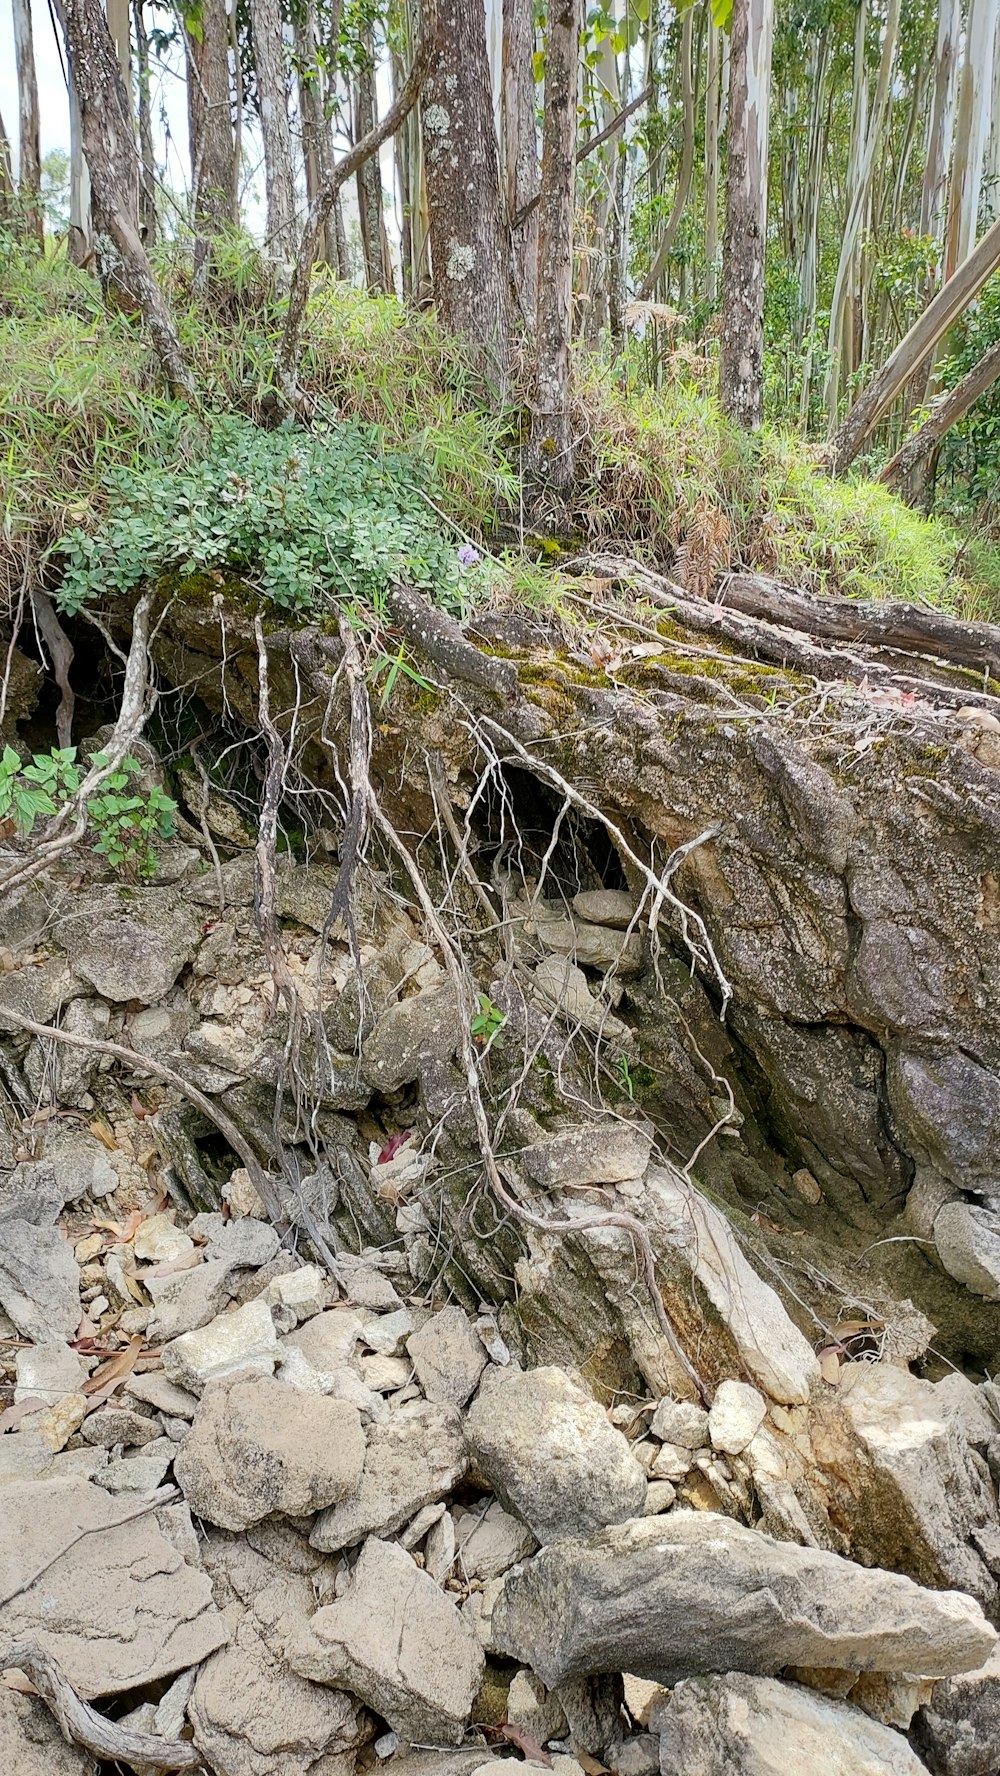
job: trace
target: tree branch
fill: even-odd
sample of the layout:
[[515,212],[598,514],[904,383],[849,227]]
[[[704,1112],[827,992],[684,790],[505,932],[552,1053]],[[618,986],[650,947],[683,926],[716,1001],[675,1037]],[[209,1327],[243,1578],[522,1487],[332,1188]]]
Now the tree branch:
[[22,1670],[51,1710],[67,1742],[83,1746],[101,1760],[131,1765],[134,1769],[177,1770],[196,1770],[202,1766],[202,1756],[195,1743],[187,1741],[169,1741],[160,1737],[127,1729],[103,1716],[78,1696],[56,1660],[30,1643],[0,1646],[0,1658],[5,1668]]
[[[610,138],[614,136],[634,112],[647,102],[653,91],[652,83],[648,83],[600,132],[589,138],[577,151],[575,164],[579,165]],[[511,219],[510,228],[515,232],[523,226],[539,205],[541,192],[534,195]]]

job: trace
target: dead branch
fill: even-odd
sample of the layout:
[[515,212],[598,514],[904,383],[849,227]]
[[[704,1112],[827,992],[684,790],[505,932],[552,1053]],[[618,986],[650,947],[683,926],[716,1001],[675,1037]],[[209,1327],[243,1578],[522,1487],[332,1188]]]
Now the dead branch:
[[5,1006],[0,1017],[1,1023],[22,1029],[42,1040],[52,1040],[112,1057],[132,1069],[150,1074],[179,1091],[214,1124],[240,1159],[271,1218],[275,1223],[284,1217],[273,1187],[273,1180],[265,1173],[252,1149],[238,1128],[225,1111],[180,1074],[160,1061],[120,1044],[69,1032],[57,1027],[40,1024]]
[[[618,133],[625,123],[652,96],[652,83],[647,83],[635,97],[616,114],[607,125],[581,145],[577,151],[575,164],[579,165],[599,147]],[[537,208],[540,201],[540,193],[536,193],[510,220],[510,227],[513,233],[522,228]]]
[[31,591],[32,609],[37,629],[50,657],[54,676],[60,692],[60,701],[56,715],[57,735],[60,747],[68,748],[71,743],[75,697],[69,681],[68,672],[74,658],[74,649],[60,623],[51,599],[40,586],[34,585]]
[[45,842],[34,847],[31,855],[0,879],[0,893],[40,875],[56,857],[79,842],[87,831],[87,802],[119,765],[140,734],[151,711],[149,638],[150,618],[154,594],[150,587],[141,594],[134,608],[132,638],[126,663],[120,710],[111,738],[102,755],[105,761],[102,765],[93,764],[75,793],[49,822],[49,836]]
[[191,1741],[172,1741],[128,1729],[100,1714],[77,1694],[57,1661],[50,1655],[30,1643],[16,1643],[12,1645],[0,1645],[0,1663],[4,1668],[22,1671],[48,1706],[67,1742],[80,1745],[100,1759],[127,1764],[138,1770],[144,1767],[160,1770],[197,1770],[202,1764],[201,1753]]

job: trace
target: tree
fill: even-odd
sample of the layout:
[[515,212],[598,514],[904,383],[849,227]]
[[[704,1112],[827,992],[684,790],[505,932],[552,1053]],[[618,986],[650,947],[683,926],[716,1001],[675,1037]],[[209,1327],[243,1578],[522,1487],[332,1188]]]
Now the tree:
[[928,416],[916,431],[908,438],[883,470],[880,478],[883,483],[893,486],[905,486],[908,478],[936,449],[944,435],[966,415],[985,392],[995,384],[1000,376],[1000,341],[996,341],[983,355],[955,387],[938,397]]
[[507,211],[512,223],[514,278],[525,322],[530,327],[534,325],[537,301],[538,220],[535,209],[531,209],[520,226],[513,220],[532,203],[538,193],[539,177],[533,60],[535,31],[533,0],[503,0],[503,22],[501,115],[504,158],[504,183]]
[[466,339],[492,374],[502,381],[508,369],[512,345],[512,306],[509,232],[500,195],[498,146],[494,124],[483,5],[463,0],[438,0],[431,55],[422,100],[422,124],[435,300],[444,327]]
[[948,279],[975,246],[984,161],[989,134],[994,68],[994,51],[1000,7],[1000,0],[970,0],[966,29],[966,44],[960,84],[945,245],[945,275]]
[[763,326],[768,174],[769,94],[773,33],[772,0],[734,0],[731,25],[729,96],[729,134],[720,318],[720,397],[723,411],[748,431],[759,427],[763,417]]
[[19,137],[19,172],[18,189],[21,228],[41,246],[44,241],[44,221],[41,193],[40,118],[33,41],[30,0],[12,0],[14,40],[18,93]]
[[14,197],[14,187],[9,139],[1,116],[0,118],[0,224],[8,222],[13,213]]
[[124,305],[139,309],[150,332],[169,382],[176,392],[193,396],[193,381],[168,310],[138,233],[139,160],[118,59],[99,0],[59,0],[74,89],[79,109],[81,133],[96,202],[109,234],[95,248],[104,283]]
[[287,101],[287,83],[282,20],[278,0],[250,0],[250,9],[261,133],[263,139],[268,247],[277,258],[294,258],[296,243],[294,171]]
[[573,283],[573,217],[575,192],[577,59],[583,9],[582,0],[550,0],[545,48],[545,98],[541,186],[539,206],[539,244],[535,395],[529,454],[531,471],[556,489],[565,490],[572,484],[575,468],[570,406],[570,348]]
[[189,15],[184,32],[188,59],[188,115],[192,181],[192,211],[196,229],[203,234],[217,234],[236,221],[234,206],[234,143],[229,62],[230,29],[225,0],[201,0],[197,12]]

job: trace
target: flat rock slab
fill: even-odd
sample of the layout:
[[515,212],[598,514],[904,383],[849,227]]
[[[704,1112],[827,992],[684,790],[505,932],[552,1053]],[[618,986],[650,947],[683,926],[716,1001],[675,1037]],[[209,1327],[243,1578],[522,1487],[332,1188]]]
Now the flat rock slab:
[[661,1776],[792,1776],[793,1772],[808,1776],[926,1776],[926,1767],[900,1734],[847,1704],[771,1678],[736,1674],[681,1682],[667,1705],[657,1711],[656,1724],[661,1733]]
[[240,1531],[278,1511],[293,1516],[311,1515],[351,1495],[360,1483],[365,1455],[365,1441],[357,1408],[345,1402],[299,1391],[267,1376],[238,1373],[208,1385],[190,1430],[175,1458],[175,1474],[192,1510],[206,1520],[230,1531]]
[[506,1508],[526,1523],[541,1543],[566,1535],[586,1535],[595,1529],[640,1515],[646,1499],[646,1477],[623,1434],[611,1425],[604,1410],[570,1374],[556,1367],[545,1367],[512,1375],[472,1404],[466,1422],[467,1441],[479,1468]]
[[189,1566],[161,1532],[153,1509],[137,1514],[134,1500],[117,1500],[98,1487],[78,1478],[10,1484],[3,1493],[4,1525],[0,1545],[0,1598],[10,1599],[0,1607],[0,1639],[31,1641],[58,1661],[76,1692],[87,1698],[116,1694],[170,1675],[202,1660],[228,1640],[227,1628],[212,1601],[210,1578]]
[[428,1402],[418,1402],[395,1411],[388,1422],[375,1424],[370,1428],[361,1481],[352,1497],[320,1513],[309,1541],[323,1552],[335,1552],[377,1532],[387,1536],[403,1526],[418,1510],[444,1497],[464,1475],[468,1460],[459,1416],[454,1410]]
[[343,1686],[364,1701],[409,1743],[460,1743],[485,1671],[483,1651],[451,1600],[399,1545],[372,1539],[365,1543],[345,1596],[322,1608],[290,1636],[286,1652],[293,1669],[316,1682]]
[[210,1381],[247,1369],[270,1375],[278,1361],[279,1349],[271,1313],[266,1303],[257,1299],[238,1309],[221,1314],[201,1328],[184,1333],[163,1348],[163,1367],[166,1378],[180,1388],[199,1394]]
[[583,1541],[562,1540],[508,1576],[493,1613],[492,1634],[499,1649],[529,1665],[550,1689],[570,1677],[624,1671],[665,1684],[709,1672],[742,1671],[770,1675],[788,1665],[943,1676],[979,1667],[996,1645],[996,1632],[974,1600],[958,1592],[925,1590],[903,1575],[857,1566],[835,1554],[776,1540],[713,1513],[678,1511],[609,1528]]
[[315,1770],[326,1772],[328,1757],[355,1748],[361,1736],[357,1722],[358,1706],[354,1698],[336,1690],[316,1686],[296,1674],[268,1648],[250,1621],[244,1618],[233,1644],[217,1653],[199,1671],[189,1709],[196,1744],[216,1776],[308,1776]]
[[532,1180],[542,1188],[553,1189],[574,1186],[622,1183],[642,1177],[649,1162],[652,1148],[652,1129],[650,1124],[609,1120],[578,1124],[526,1148],[520,1157],[522,1166]]
[[0,1304],[23,1336],[38,1344],[73,1340],[80,1321],[80,1273],[70,1244],[54,1227],[36,1225],[27,1220],[13,1217],[4,1220],[0,1245]]

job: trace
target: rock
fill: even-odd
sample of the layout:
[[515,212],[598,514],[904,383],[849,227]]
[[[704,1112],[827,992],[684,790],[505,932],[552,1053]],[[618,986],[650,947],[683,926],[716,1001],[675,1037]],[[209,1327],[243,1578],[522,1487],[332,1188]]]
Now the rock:
[[887,1558],[903,1567],[922,1583],[968,1591],[992,1614],[998,1599],[997,1581],[975,1542],[1000,1538],[1000,1522],[995,1493],[970,1451],[963,1419],[956,1414],[952,1395],[892,1364],[847,1364],[841,1372],[840,1401],[867,1460],[854,1463],[852,1494],[848,1501],[852,1550],[859,1559],[876,1563]]
[[214,1655],[199,1671],[189,1709],[196,1744],[216,1776],[311,1776],[312,1771],[325,1776],[334,1754],[354,1749],[361,1737],[354,1698],[333,1689],[321,1688],[296,1674],[270,1650],[250,1619],[242,1620],[233,1644]]
[[454,1521],[450,1512],[446,1509],[431,1527],[424,1544],[424,1571],[439,1585],[443,1585],[452,1571],[456,1554],[456,1542]]
[[394,1392],[406,1386],[412,1377],[412,1365],[407,1359],[383,1356],[376,1353],[360,1356],[359,1363],[362,1379],[368,1389],[378,1392]]
[[327,1395],[335,1399],[345,1401],[357,1407],[363,1421],[382,1422],[389,1417],[389,1406],[382,1396],[368,1387],[354,1368],[347,1365],[333,1371],[317,1371],[298,1347],[289,1346],[282,1339],[280,1379],[287,1385],[304,1391]]
[[657,1482],[681,1482],[693,1466],[693,1452],[679,1445],[663,1442],[648,1471],[651,1478]]
[[539,1541],[547,1542],[561,1535],[583,1535],[606,1524],[620,1522],[643,1511],[647,1479],[622,1433],[610,1424],[604,1411],[576,1380],[559,1368],[547,1367],[514,1375],[472,1404],[465,1424],[469,1446],[479,1468],[505,1506],[528,1524]]
[[813,1206],[818,1205],[822,1200],[822,1189],[813,1174],[808,1168],[801,1167],[792,1174],[791,1182],[798,1194],[804,1201]]
[[912,1740],[934,1776],[995,1776],[1000,1764],[1000,1648],[978,1669],[964,1673],[935,1685],[931,1697],[918,1712],[912,1726]]
[[1000,1300],[1000,1216],[992,1209],[961,1200],[945,1203],[934,1220],[933,1237],[941,1262],[949,1274],[973,1293],[991,1301]]
[[467,1580],[486,1580],[499,1576],[535,1551],[537,1544],[533,1535],[520,1521],[506,1512],[495,1498],[485,1508],[477,1507],[455,1514],[457,1547],[461,1557],[461,1571]]
[[59,923],[57,936],[71,958],[72,974],[89,984],[103,998],[122,1004],[136,999],[149,1006],[167,994],[183,968],[193,959],[201,932],[199,919],[171,889],[132,888],[111,894],[97,912],[74,913]]
[[18,1351],[16,1359],[16,1382],[14,1396],[15,1403],[27,1398],[36,1398],[48,1405],[56,1405],[66,1394],[78,1391],[82,1382],[87,1379],[91,1366],[65,1343],[43,1343]]
[[82,1394],[73,1392],[65,1395],[36,1420],[38,1434],[46,1446],[54,1453],[62,1451],[69,1440],[82,1426],[89,1410],[89,1399]]
[[648,1124],[610,1120],[577,1125],[523,1149],[519,1161],[531,1179],[543,1189],[602,1184],[617,1184],[642,1177],[649,1162],[652,1146],[652,1129]]
[[166,1415],[189,1419],[193,1418],[198,1405],[198,1396],[168,1381],[163,1372],[154,1370],[140,1375],[132,1374],[127,1380],[123,1390],[125,1394],[150,1405]]
[[367,1310],[360,1310],[358,1316],[363,1328],[363,1342],[372,1350],[385,1356],[404,1356],[410,1336],[422,1327],[432,1316],[426,1310],[405,1308],[387,1314],[374,1313]]
[[159,1263],[171,1261],[192,1252],[194,1248],[194,1242],[187,1233],[176,1227],[172,1215],[164,1212],[153,1215],[142,1221],[134,1234],[132,1244],[135,1257],[142,1262]]
[[278,1305],[291,1309],[297,1323],[301,1323],[321,1313],[326,1306],[327,1292],[326,1278],[316,1265],[306,1265],[274,1278],[267,1286],[264,1292],[264,1299],[270,1305]]
[[545,1746],[548,1741],[563,1738],[569,1729],[566,1717],[557,1697],[550,1695],[533,1673],[522,1669],[515,1674],[508,1693],[506,1719],[518,1727],[539,1745]]
[[758,1776],[789,1776],[792,1771],[815,1776],[926,1776],[925,1768],[902,1736],[844,1703],[828,1699],[806,1689],[769,1678],[736,1674],[688,1680],[677,1685],[670,1702],[659,1714],[662,1776]]
[[153,1450],[148,1448],[142,1456],[112,1460],[94,1475],[95,1483],[111,1493],[147,1495],[154,1493],[164,1480],[174,1452],[167,1439],[168,1448]]
[[339,1264],[344,1286],[349,1300],[356,1305],[378,1311],[390,1311],[403,1305],[401,1299],[391,1281],[372,1265],[357,1261],[351,1261],[341,1254]]
[[634,1052],[634,1037],[627,1025],[613,1014],[605,1001],[594,996],[584,972],[567,958],[559,955],[549,955],[538,963],[531,976],[533,995],[544,1007],[555,1012],[569,1024],[576,1024],[589,1033],[600,1036],[612,1051]]
[[154,1314],[149,1323],[150,1337],[162,1345],[207,1325],[221,1314],[231,1297],[230,1282],[232,1267],[224,1260],[202,1262],[190,1269],[162,1277],[149,1277],[145,1284],[154,1302]]
[[66,962],[60,957],[52,957],[39,964],[0,975],[0,1030],[12,1030],[16,1027],[2,1015],[6,1008],[39,1024],[49,1024],[69,1001],[85,992],[73,979]]
[[492,1634],[502,1651],[530,1665],[550,1688],[570,1677],[625,1670],[663,1684],[710,1671],[746,1671],[769,1675],[789,1664],[947,1676],[980,1665],[995,1643],[995,1633],[972,1598],[954,1592],[925,1590],[905,1576],[858,1566],[827,1551],[777,1541],[711,1512],[674,1510],[667,1515],[613,1526],[583,1540],[558,1542],[509,1575],[493,1615]]
[[572,909],[578,918],[591,924],[608,927],[617,930],[626,930],[636,916],[636,904],[632,895],[622,890],[599,889],[582,891],[573,896]]
[[755,1388],[735,1380],[724,1380],[718,1387],[708,1418],[708,1429],[713,1449],[737,1456],[747,1448],[766,1417],[767,1409],[766,1402]]
[[377,1532],[388,1535],[396,1531],[424,1506],[440,1499],[458,1483],[465,1471],[467,1460],[460,1419],[453,1410],[426,1401],[396,1409],[387,1423],[373,1425],[369,1433],[361,1481],[354,1495],[320,1514],[310,1537],[311,1545],[325,1552],[335,1552]]
[[150,1443],[160,1435],[160,1428],[157,1420],[121,1406],[110,1405],[91,1413],[83,1427],[82,1436],[87,1444],[110,1449],[117,1444],[135,1447]]
[[381,1092],[391,1092],[418,1081],[425,1069],[433,1062],[448,1062],[456,1051],[458,1022],[454,995],[449,987],[436,987],[391,1005],[379,1018],[374,1030],[361,1047],[365,1074]]
[[[133,1504],[124,1505],[81,1479],[52,1479],[11,1485],[4,1490],[4,1534],[0,1542],[0,1597],[11,1597],[0,1610],[0,1638],[32,1641],[58,1661],[72,1686],[85,1698],[117,1694],[154,1682],[199,1662],[228,1639],[224,1623],[212,1602],[209,1578],[187,1566],[161,1532],[152,1512],[136,1516]],[[19,1596],[10,1596],[35,1573],[40,1574]]]
[[392,1728],[410,1742],[459,1744],[485,1671],[482,1651],[452,1602],[399,1546],[372,1538],[365,1543],[345,1595],[319,1610],[289,1642],[287,1656],[294,1670],[315,1682],[344,1686],[385,1719]]
[[249,1216],[257,1219],[263,1219],[267,1213],[245,1167],[238,1167],[233,1171],[227,1184],[223,1187],[222,1195],[229,1208],[231,1217]]
[[166,1379],[199,1395],[207,1383],[238,1371],[249,1369],[270,1376],[278,1359],[278,1343],[269,1309],[263,1301],[253,1301],[245,1306],[221,1315],[202,1328],[186,1333],[163,1348],[163,1365]]
[[649,1734],[643,1734],[635,1738],[626,1740],[618,1752],[615,1767],[615,1776],[659,1776],[660,1764],[660,1741]]
[[0,1304],[22,1336],[39,1345],[74,1339],[81,1316],[79,1272],[71,1245],[53,1226],[35,1224],[25,1219],[13,1217],[3,1220],[0,1242]]
[[676,1489],[673,1483],[666,1479],[654,1479],[648,1485],[643,1515],[648,1516],[658,1515],[670,1509],[676,1501]]
[[706,1446],[709,1440],[708,1423],[708,1414],[704,1408],[688,1401],[679,1401],[668,1398],[660,1401],[650,1423],[650,1432],[662,1442],[693,1450]]
[[0,1684],[0,1765],[7,1776],[96,1776],[97,1766],[91,1755],[76,1745],[67,1744],[63,1739],[56,1718],[39,1698],[21,1694]]
[[226,1262],[232,1270],[242,1268],[258,1269],[269,1263],[277,1254],[281,1243],[279,1235],[269,1223],[248,1217],[243,1217],[225,1222],[221,1231],[210,1241],[206,1256],[209,1260]]
[[406,1346],[423,1392],[427,1399],[439,1404],[463,1408],[477,1387],[487,1360],[485,1349],[465,1313],[459,1307],[446,1307],[408,1338]]
[[118,1187],[119,1177],[111,1156],[102,1143],[81,1127],[50,1125],[46,1128],[44,1158],[21,1167],[21,1176],[49,1174],[55,1191],[63,1203],[75,1202],[84,1198],[96,1201],[104,1198]]
[[[100,1065],[101,1056],[99,1052],[36,1039],[31,1045],[24,1062],[25,1077],[32,1093],[39,1101],[78,1108],[84,1102]],[[111,1013],[109,1006],[99,999],[77,998],[68,1005],[61,1021],[66,1033],[100,1041],[108,1038]]]
[[558,955],[571,957],[576,964],[606,972],[613,970],[619,977],[626,978],[641,974],[645,960],[644,934],[637,930],[628,935],[577,918],[547,917],[535,921],[537,936],[543,948]]
[[351,1495],[360,1481],[366,1449],[357,1408],[319,1395],[305,1395],[266,1375],[235,1373],[207,1385],[191,1429],[175,1459],[175,1476],[195,1514],[230,1531],[241,1531],[277,1511],[294,1516],[310,1515]]
[[290,1348],[299,1349],[318,1373],[332,1373],[351,1363],[358,1349],[365,1339],[365,1327],[358,1315],[351,1308],[335,1308],[312,1318],[281,1340],[282,1354]]

